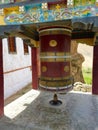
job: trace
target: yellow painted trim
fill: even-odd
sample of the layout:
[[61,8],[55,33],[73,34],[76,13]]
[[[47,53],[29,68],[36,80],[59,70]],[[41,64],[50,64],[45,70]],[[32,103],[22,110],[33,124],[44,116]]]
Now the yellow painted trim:
[[0,15],[0,25],[6,25],[5,21],[4,20],[4,15]]
[[84,39],[73,39],[78,43],[83,43],[89,45],[94,46],[94,38],[86,38]]

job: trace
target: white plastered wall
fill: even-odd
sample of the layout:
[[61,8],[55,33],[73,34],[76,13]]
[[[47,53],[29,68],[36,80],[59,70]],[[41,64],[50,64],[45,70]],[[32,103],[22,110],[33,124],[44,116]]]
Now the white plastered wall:
[[17,54],[11,54],[8,52],[8,48],[7,39],[3,39],[3,63],[4,79],[4,97],[5,99],[12,95],[27,85],[32,82],[32,72],[30,67],[31,65],[31,49],[29,46],[29,55],[24,55],[23,44],[23,42],[21,38],[16,38],[16,44],[17,50]]

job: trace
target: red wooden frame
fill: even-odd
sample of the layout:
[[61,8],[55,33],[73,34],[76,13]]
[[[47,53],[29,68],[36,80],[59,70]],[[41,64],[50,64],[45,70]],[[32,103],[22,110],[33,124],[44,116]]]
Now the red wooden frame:
[[50,7],[54,5],[54,6],[58,4],[66,4],[67,6],[67,0],[58,0],[60,1],[52,2],[48,2],[48,9],[50,9]]
[[38,52],[36,47],[32,47],[31,50],[31,58],[32,62],[31,60],[32,64],[32,85],[33,89],[38,89],[38,69],[37,56],[37,52]]
[[92,48],[94,48],[93,53],[93,71],[92,84],[92,94],[94,94],[98,95],[98,45],[96,45]]
[[4,83],[3,70],[3,58],[2,49],[3,51],[2,46],[2,39],[0,37],[0,117],[4,115]]

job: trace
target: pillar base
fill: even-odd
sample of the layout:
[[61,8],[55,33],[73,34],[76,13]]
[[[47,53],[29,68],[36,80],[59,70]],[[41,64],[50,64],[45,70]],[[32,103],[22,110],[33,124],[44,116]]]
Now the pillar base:
[[58,100],[58,98],[57,94],[54,94],[53,100],[52,100],[49,102],[51,105],[58,106],[62,104],[62,101]]

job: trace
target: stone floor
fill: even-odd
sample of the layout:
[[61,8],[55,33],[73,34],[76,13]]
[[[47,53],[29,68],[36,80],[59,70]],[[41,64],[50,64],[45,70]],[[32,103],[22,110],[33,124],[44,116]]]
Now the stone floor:
[[35,90],[31,90],[25,94],[14,101],[10,103],[5,106],[5,115],[0,120],[0,130],[98,130],[98,96],[92,95],[90,94],[92,93],[77,92],[71,91],[70,93],[64,94],[58,94],[59,100],[63,101],[62,105],[56,106],[51,106],[49,103],[53,96],[53,93],[36,91]]

